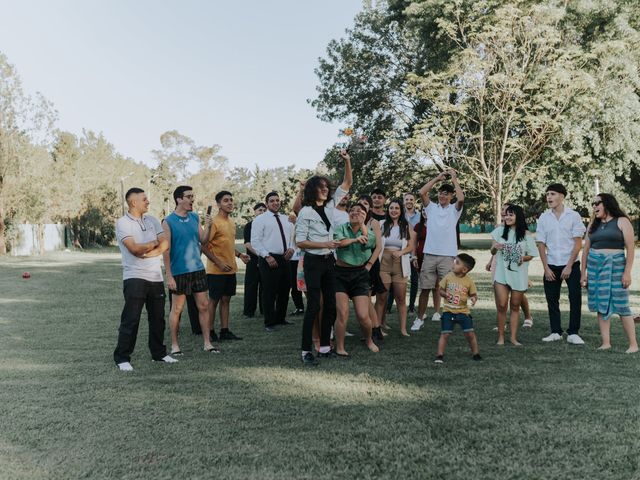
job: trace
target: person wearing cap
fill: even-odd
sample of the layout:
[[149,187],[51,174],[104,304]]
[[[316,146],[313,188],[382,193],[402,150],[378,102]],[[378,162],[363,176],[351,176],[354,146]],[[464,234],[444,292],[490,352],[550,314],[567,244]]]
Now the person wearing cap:
[[[259,273],[258,262],[259,257],[251,245],[251,235],[253,219],[244,226],[243,235],[245,249],[250,258],[249,262],[246,267],[244,282],[243,315],[250,318],[254,317],[256,308],[259,308],[260,313],[263,314],[262,295],[262,284]],[[254,215],[254,219],[266,211],[267,207],[264,203],[260,202],[253,207]]]
[[[425,300],[420,302],[418,314],[410,330],[416,331],[424,325],[423,317],[426,311],[420,311],[420,306],[425,309],[428,302],[429,291],[435,288],[440,280],[451,271],[458,249],[456,227],[462,213],[465,197],[454,170],[450,170],[441,173],[423,186],[420,191],[427,223],[427,232],[423,251],[424,255],[419,280],[421,295]],[[444,180],[448,174],[453,184],[441,184],[438,190],[438,199],[437,203],[430,199],[429,194],[436,184]],[[437,310],[433,315],[432,321],[440,321],[440,314]],[[452,203],[455,194],[456,202]]]
[[544,270],[544,290],[547,303],[551,331],[549,335],[543,338],[543,342],[552,342],[562,340],[563,331],[561,323],[561,316],[559,303],[562,283],[566,282],[568,287],[570,308],[570,318],[567,332],[567,343],[583,346],[584,342],[579,335],[581,320],[582,294],[580,283],[581,272],[578,257],[586,229],[579,214],[563,204],[568,193],[564,185],[555,183],[548,186],[546,190],[546,199],[549,209],[542,214],[538,220],[536,232],[536,240]]

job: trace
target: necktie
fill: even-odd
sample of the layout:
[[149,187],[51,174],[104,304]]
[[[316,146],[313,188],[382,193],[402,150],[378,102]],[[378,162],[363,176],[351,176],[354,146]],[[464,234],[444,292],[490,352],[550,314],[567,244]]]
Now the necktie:
[[279,230],[280,230],[281,238],[283,246],[283,254],[285,254],[287,250],[287,246],[285,238],[284,230],[278,213],[274,214],[274,215],[278,224]]

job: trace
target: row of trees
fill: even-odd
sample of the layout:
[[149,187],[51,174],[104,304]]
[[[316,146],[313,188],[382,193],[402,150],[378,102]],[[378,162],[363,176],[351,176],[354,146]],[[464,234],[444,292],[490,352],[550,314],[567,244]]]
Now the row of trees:
[[[322,120],[345,122],[368,137],[367,146],[354,154],[354,169],[371,173],[356,178],[358,191],[379,185],[396,194],[404,190],[415,190],[427,177],[444,168],[455,168],[473,199],[470,210],[476,221],[494,221],[504,200],[530,206],[531,211],[541,211],[543,186],[554,180],[567,184],[574,205],[586,213],[597,179],[603,191],[615,193],[629,212],[637,215],[640,196],[640,76],[640,4],[632,0],[544,0],[389,0],[368,3],[344,38],[331,41],[316,70],[319,80],[316,98],[310,101]],[[330,169],[340,165],[334,151],[328,151],[325,160]]]
[[53,105],[40,95],[31,95],[24,91],[18,74],[6,57],[0,53],[0,254],[6,253],[15,225],[25,222],[36,223],[60,222],[70,226],[74,240],[85,246],[93,244],[105,245],[114,241],[114,221],[122,212],[122,191],[137,185],[150,193],[152,214],[162,217],[174,209],[172,193],[178,184],[190,184],[197,191],[199,209],[214,202],[213,197],[218,190],[227,189],[233,192],[238,206],[236,215],[241,221],[252,216],[252,206],[271,190],[277,189],[287,202],[295,195],[299,179],[309,174],[307,170],[299,170],[293,167],[263,168],[229,168],[228,160],[220,154],[220,145],[201,146],[188,137],[176,131],[165,132],[160,137],[160,148],[152,152],[157,165],[153,168],[119,154],[103,135],[86,129],[78,135],[56,129],[57,113]]

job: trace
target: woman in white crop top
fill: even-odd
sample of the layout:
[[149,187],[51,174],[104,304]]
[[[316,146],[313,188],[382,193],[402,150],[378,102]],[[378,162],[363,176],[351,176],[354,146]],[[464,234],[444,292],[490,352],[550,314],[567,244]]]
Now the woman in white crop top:
[[377,316],[384,322],[388,293],[392,292],[394,296],[398,310],[401,336],[409,336],[406,329],[407,310],[406,299],[407,284],[411,273],[410,258],[415,248],[415,233],[406,220],[402,199],[393,199],[388,206],[385,219],[381,223],[383,249],[380,258],[380,277],[387,291],[377,297],[376,306]]

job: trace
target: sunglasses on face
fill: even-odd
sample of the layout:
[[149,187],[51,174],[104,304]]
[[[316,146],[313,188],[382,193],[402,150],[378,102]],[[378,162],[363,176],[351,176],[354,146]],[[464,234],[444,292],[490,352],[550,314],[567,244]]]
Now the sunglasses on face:
[[602,204],[602,203],[601,199],[600,201],[596,201],[592,202],[591,206],[596,207]]

